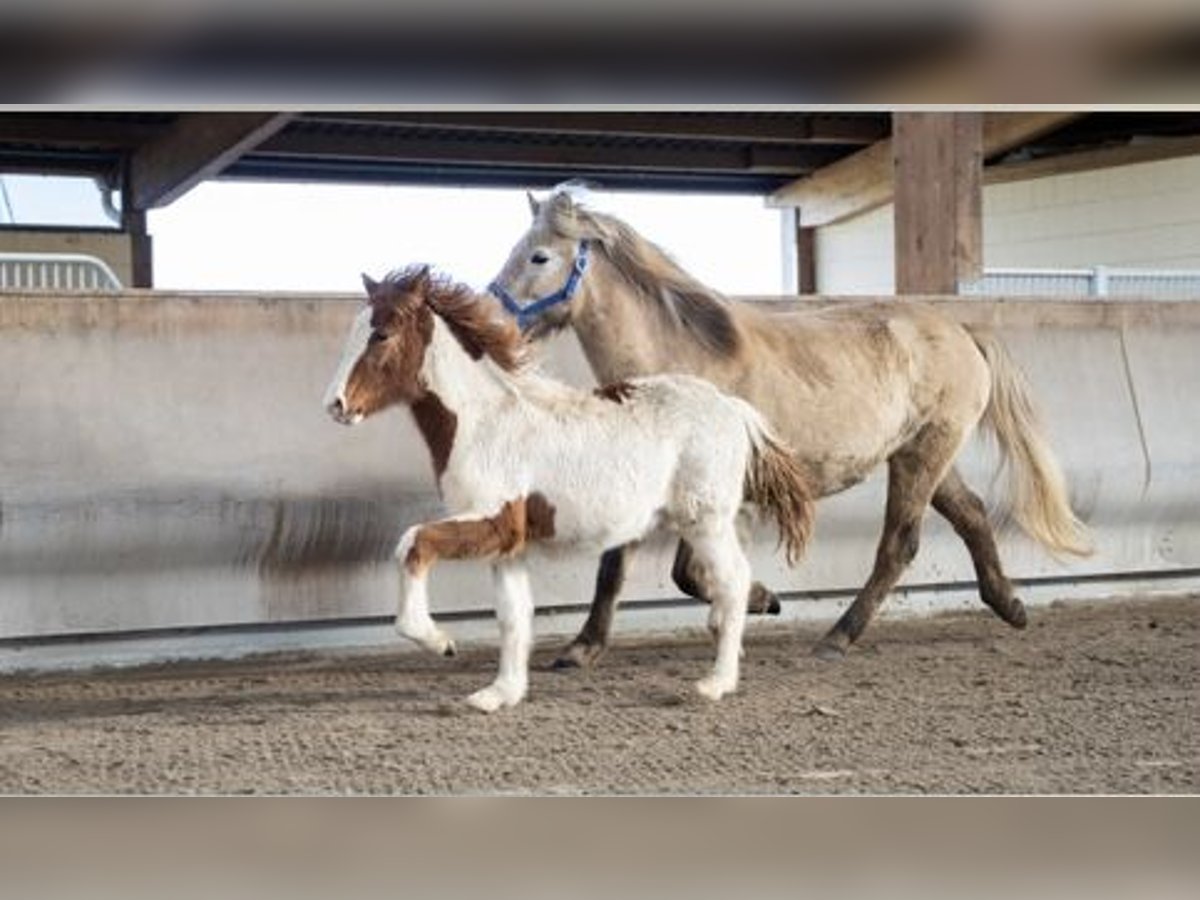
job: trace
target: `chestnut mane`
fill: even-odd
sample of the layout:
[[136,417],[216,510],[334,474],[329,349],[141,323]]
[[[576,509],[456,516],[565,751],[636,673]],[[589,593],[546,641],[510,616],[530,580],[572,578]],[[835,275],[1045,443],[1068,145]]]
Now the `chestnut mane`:
[[528,356],[527,344],[514,319],[504,314],[490,295],[477,293],[468,286],[439,273],[434,273],[427,264],[415,264],[388,274],[378,287],[372,303],[400,303],[407,295],[419,298],[442,319],[466,352],[475,360],[486,356],[504,371],[515,374],[526,367]]

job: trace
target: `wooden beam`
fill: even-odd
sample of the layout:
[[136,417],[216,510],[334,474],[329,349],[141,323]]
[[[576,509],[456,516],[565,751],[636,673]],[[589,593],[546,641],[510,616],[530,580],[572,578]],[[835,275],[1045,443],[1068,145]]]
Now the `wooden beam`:
[[895,177],[895,245],[896,289],[898,294],[956,293],[961,283],[979,278],[982,273],[982,125],[980,113],[920,113],[898,113],[894,115],[893,138]]
[[1151,138],[1141,142],[1090,150],[1064,153],[1039,159],[993,165],[984,169],[984,184],[999,184],[1039,178],[1163,160],[1200,154],[1200,136]]
[[820,169],[811,176],[788,185],[768,196],[767,205],[772,207],[795,206],[800,210],[800,222],[806,227],[817,227],[834,223],[885,204],[891,199],[892,141],[888,138]]
[[[800,224],[805,227],[817,227],[838,222],[886,204],[893,199],[892,161],[893,157],[892,138],[877,143],[780,189],[766,199],[768,207],[795,206],[800,207]],[[1019,113],[984,113],[982,129],[982,155],[988,157],[1003,152],[1064,125],[1081,114],[1074,112],[1023,112]]]
[[283,128],[296,114],[258,113],[213,113],[209,114],[184,114],[166,133],[135,151],[130,162],[129,182],[131,190],[128,205],[138,209],[147,209],[168,204],[205,179],[213,177],[247,151]]

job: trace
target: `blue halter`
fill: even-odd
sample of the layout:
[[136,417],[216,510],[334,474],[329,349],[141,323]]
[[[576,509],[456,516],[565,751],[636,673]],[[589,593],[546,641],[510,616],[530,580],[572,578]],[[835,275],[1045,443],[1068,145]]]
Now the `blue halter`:
[[516,318],[519,327],[523,330],[544,311],[556,305],[569,301],[573,296],[588,266],[589,254],[589,246],[587,240],[580,240],[577,254],[566,282],[558,291],[522,305],[497,281],[490,282],[487,290],[500,300],[506,310]]

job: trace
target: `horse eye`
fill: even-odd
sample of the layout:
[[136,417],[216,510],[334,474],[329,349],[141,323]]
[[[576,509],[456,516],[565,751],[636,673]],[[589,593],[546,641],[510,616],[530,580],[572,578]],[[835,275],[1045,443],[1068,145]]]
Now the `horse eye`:
[[385,334],[377,330],[373,330],[368,339],[368,345],[378,343],[383,341],[387,338]]
[[549,256],[541,250],[534,252],[530,258],[531,262],[536,265],[542,265],[549,261]]

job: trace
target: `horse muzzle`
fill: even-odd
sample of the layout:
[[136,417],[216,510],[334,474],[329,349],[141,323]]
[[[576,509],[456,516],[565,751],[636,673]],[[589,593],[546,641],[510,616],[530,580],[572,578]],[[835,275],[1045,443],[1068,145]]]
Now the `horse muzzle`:
[[361,412],[347,408],[342,399],[339,397],[333,400],[326,405],[326,410],[333,420],[340,424],[350,426],[362,421],[363,417]]

